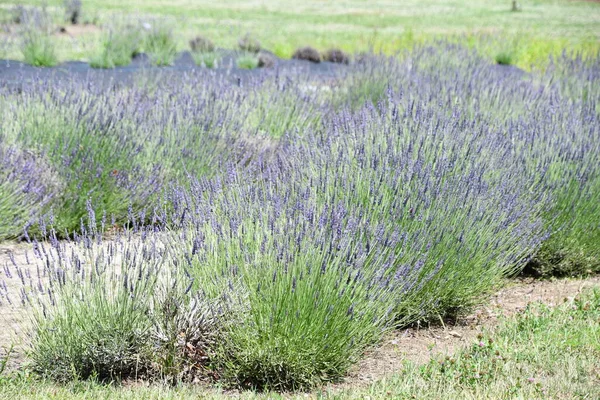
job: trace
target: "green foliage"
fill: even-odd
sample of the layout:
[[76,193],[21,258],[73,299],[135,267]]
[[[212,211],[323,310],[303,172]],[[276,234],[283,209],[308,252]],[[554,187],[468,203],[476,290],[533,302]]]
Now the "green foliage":
[[507,52],[501,52],[496,55],[495,58],[496,63],[500,65],[509,65],[513,64],[513,58],[511,54]]
[[139,27],[124,25],[110,30],[105,36],[102,43],[103,48],[101,54],[95,57],[90,61],[90,65],[94,68],[113,68],[119,66],[125,66],[129,64],[134,56],[140,52],[143,40]]
[[236,60],[236,64],[238,68],[245,69],[249,69],[249,70],[257,68],[259,62],[258,58],[255,54],[246,52],[238,56]]
[[[484,398],[496,399],[513,398],[547,398],[600,397],[600,389],[597,384],[600,324],[600,290],[587,290],[576,299],[554,308],[536,304],[530,305],[522,314],[505,319],[499,328],[485,331],[475,342],[450,356],[439,355],[423,365],[405,364],[400,372],[366,386],[357,381],[349,388],[320,389],[308,395],[323,399],[397,399]],[[22,374],[0,381],[0,397],[26,399],[42,399],[58,397],[65,399],[78,399],[84,396],[90,399],[118,398],[123,399],[155,398],[174,399],[195,399],[199,397],[218,400],[230,397],[230,394],[196,385],[165,386],[161,385],[101,385],[95,380],[71,382],[65,385],[56,385],[51,382],[38,380],[32,375]],[[307,393],[291,394],[240,392],[235,395],[242,399],[304,399]]]
[[197,65],[202,66],[208,68],[213,68],[217,67],[220,60],[220,56],[218,52],[213,51],[207,52],[203,52],[195,51],[191,53],[194,60]]
[[[551,224],[553,231],[529,264],[525,272],[543,277],[552,277],[579,276],[600,273],[600,226],[598,222],[600,218],[600,203],[597,198],[600,191],[600,176],[591,176],[587,182],[579,180],[558,187],[556,191],[557,200],[554,208],[548,212],[547,219]],[[567,168],[561,166],[557,168],[562,171]]]
[[[388,322],[386,318],[389,299],[383,294],[378,297],[365,286],[370,277],[370,272],[348,271],[343,256],[332,258],[313,246],[307,237],[287,251],[294,256],[279,261],[274,243],[285,239],[278,233],[267,233],[264,249],[258,239],[269,229],[250,217],[241,221],[241,227],[224,234],[239,237],[239,241],[224,241],[218,233],[209,228],[203,232],[203,246],[197,253],[189,272],[202,290],[210,296],[223,295],[235,298],[242,306],[225,329],[216,351],[213,364],[226,384],[238,387],[262,390],[302,390],[327,382],[339,380],[358,359],[366,347],[379,339]],[[232,278],[223,276],[221,271],[229,270],[231,264],[236,269]],[[287,217],[283,215],[274,223],[278,226],[284,224]]]
[[50,35],[34,28],[32,28],[25,31],[21,45],[21,49],[25,62],[36,67],[54,67],[58,62],[54,43]]
[[148,369],[150,364],[148,348],[152,323],[149,317],[151,311],[153,286],[153,278],[138,280],[132,276],[130,286],[127,282],[127,272],[123,278],[123,284],[114,279],[110,280],[103,271],[99,273],[85,267],[88,276],[78,278],[82,280],[75,283],[68,277],[60,276],[64,271],[58,270],[54,271],[62,285],[54,289],[53,295],[57,305],[45,311],[47,315],[35,314],[33,318],[33,336],[30,355],[33,370],[42,376],[61,382],[95,377],[102,381],[111,381],[140,375]]
[[167,24],[156,21],[149,31],[146,35],[144,43],[144,49],[148,54],[153,64],[157,66],[168,66],[173,64],[177,53],[177,47],[172,29]]
[[407,363],[401,372],[365,388],[347,390],[340,393],[331,392],[322,397],[326,399],[360,399],[367,395],[372,399],[401,398],[435,399],[444,398],[545,398],[598,397],[600,393],[597,383],[597,366],[600,349],[598,338],[600,331],[600,291],[592,288],[576,298],[554,308],[538,303],[529,305],[525,311],[517,316],[505,319],[497,329],[483,331],[473,344],[451,355],[439,355],[423,365]]

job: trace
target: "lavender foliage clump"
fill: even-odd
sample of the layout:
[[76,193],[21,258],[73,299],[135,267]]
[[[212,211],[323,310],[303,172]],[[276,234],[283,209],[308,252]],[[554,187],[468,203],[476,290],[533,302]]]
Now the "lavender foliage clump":
[[[508,275],[519,273],[527,263],[542,271],[581,271],[593,268],[598,257],[599,185],[598,61],[560,60],[542,76],[490,64],[470,50],[446,44],[416,48],[401,60],[373,55],[356,60],[336,83],[313,86],[275,70],[248,81],[233,81],[205,69],[199,74],[143,86],[67,90],[53,83],[0,94],[2,135],[8,142],[44,155],[64,186],[52,200],[53,220],[39,229],[50,232],[50,245],[36,242],[36,269],[27,273],[13,264],[4,272],[23,284],[22,299],[36,310],[33,346],[37,371],[59,380],[70,380],[74,365],[78,377],[99,376],[112,380],[138,374],[180,380],[216,375],[225,385],[258,389],[303,389],[341,378],[362,353],[391,326],[450,317],[466,312]],[[0,173],[27,181],[12,157]],[[62,368],[55,376],[46,372],[59,354]],[[75,236],[70,246],[56,239],[62,234]],[[106,321],[104,330],[95,329],[92,320]]]
[[21,238],[28,227],[38,221],[48,209],[48,205],[59,192],[61,184],[44,159],[43,155],[21,150],[14,146],[3,143],[0,138],[0,240]]

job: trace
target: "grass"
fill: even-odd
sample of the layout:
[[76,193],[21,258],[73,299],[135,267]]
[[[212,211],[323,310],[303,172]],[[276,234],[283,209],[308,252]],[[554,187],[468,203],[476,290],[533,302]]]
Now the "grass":
[[[591,54],[597,53],[600,34],[597,3],[588,1],[521,1],[522,12],[510,13],[510,1],[479,0],[464,2],[452,2],[448,0],[409,1],[398,4],[352,0],[343,4],[333,3],[325,5],[316,0],[291,5],[277,0],[262,3],[250,4],[239,0],[217,5],[209,1],[195,1],[187,0],[174,3],[166,0],[138,1],[125,3],[90,0],[85,2],[86,13],[97,15],[101,21],[110,21],[116,15],[131,14],[134,10],[144,16],[178,18],[179,49],[186,49],[188,40],[199,31],[216,40],[219,47],[237,48],[237,38],[248,32],[254,32],[265,48],[284,58],[290,58],[296,48],[309,44],[320,50],[337,47],[352,53],[372,49],[390,54],[436,38],[449,38],[458,42],[467,42],[492,60],[507,42],[512,43],[511,51],[514,55],[514,64],[525,69],[547,66],[549,55],[559,56],[564,49]],[[56,47],[60,49],[59,59],[64,60],[86,57],[84,49],[97,44],[97,35],[91,34],[83,38],[83,48],[70,45],[66,39]],[[62,0],[48,1],[62,19]],[[42,0],[30,0],[23,3],[42,5]]]
[[[532,303],[523,313],[505,319],[498,328],[485,331],[476,342],[452,355],[436,357],[423,365],[407,363],[402,371],[368,386],[358,386],[350,390],[321,390],[310,393],[308,397],[320,399],[403,398],[433,399],[444,398],[549,398],[600,397],[598,364],[600,360],[600,289],[591,289],[575,298],[555,307]],[[38,379],[26,372],[12,377],[0,377],[0,396],[8,398],[37,399],[53,398],[74,399],[84,396],[89,399],[115,398],[120,399],[176,399],[198,398],[223,399],[232,397],[217,390],[185,385],[174,388],[160,385],[140,386],[105,386],[93,381],[77,382],[61,385]],[[241,392],[235,398],[250,399],[307,398],[304,394],[282,396],[276,393],[259,394],[251,392]]]

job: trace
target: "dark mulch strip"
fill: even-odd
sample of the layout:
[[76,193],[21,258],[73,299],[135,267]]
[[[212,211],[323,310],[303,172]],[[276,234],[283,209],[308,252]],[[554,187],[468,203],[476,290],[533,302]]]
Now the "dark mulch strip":
[[240,69],[236,65],[236,53],[232,51],[222,51],[222,57],[217,68],[208,69],[195,65],[193,58],[189,52],[180,53],[172,66],[158,67],[152,65],[148,56],[144,54],[137,55],[128,66],[109,69],[98,69],[90,67],[88,63],[76,61],[63,63],[53,68],[33,67],[22,62],[7,60],[0,60],[0,86],[16,89],[24,88],[30,83],[42,81],[49,81],[90,82],[100,87],[131,84],[141,75],[150,79],[157,77],[168,79],[186,74],[198,74],[203,77],[210,77],[225,78],[241,84],[250,79],[271,74],[276,74],[280,76],[305,76],[318,80],[327,80],[338,77],[347,67],[343,65],[326,62],[317,64],[301,60],[286,60],[275,57],[275,62],[272,68],[261,68],[253,70]]

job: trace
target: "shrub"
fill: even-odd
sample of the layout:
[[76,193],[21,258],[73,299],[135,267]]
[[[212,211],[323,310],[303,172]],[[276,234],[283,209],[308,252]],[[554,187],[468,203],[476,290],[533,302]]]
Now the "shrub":
[[53,41],[49,35],[45,33],[33,30],[30,30],[24,35],[21,49],[25,62],[36,67],[54,67],[58,62]]
[[213,68],[217,67],[221,57],[217,52],[192,52],[192,56],[196,64],[208,68]]
[[21,50],[25,60],[28,64],[39,67],[51,67],[57,64],[57,58],[55,52],[55,47],[50,35],[52,28],[51,20],[45,9],[36,9],[29,10],[24,16],[25,19],[21,22],[24,26],[21,32]]
[[113,68],[119,66],[125,66],[131,63],[132,57],[138,53],[141,47],[142,38],[140,33],[133,27],[124,26],[113,30],[110,30],[103,40],[102,49],[102,54],[94,58],[90,61],[90,65],[94,68]]
[[65,9],[65,20],[70,23],[74,25],[79,24],[82,16],[82,0],[64,0],[63,4]]
[[219,54],[215,50],[215,46],[211,40],[202,36],[198,36],[190,41],[190,45],[192,52],[192,56],[196,64],[208,68],[215,68],[217,65],[220,58]]
[[[106,254],[109,250],[88,242],[94,238],[90,233],[87,244],[83,243],[76,252],[62,258],[62,267],[53,264],[46,271],[49,276],[49,297],[33,315],[33,332],[29,355],[32,362],[32,369],[41,375],[60,382],[94,377],[102,381],[110,381],[139,376],[151,370],[151,339],[153,301],[152,294],[157,288],[156,273],[148,266],[143,266],[133,258],[124,258],[119,265],[97,259],[91,264],[87,264],[81,257],[97,254]],[[131,254],[139,254],[136,248],[130,245]],[[57,243],[51,253],[61,250]]]
[[258,53],[261,49],[261,45],[259,41],[254,37],[248,33],[238,40],[238,45],[240,50],[244,52],[251,53]]
[[172,65],[175,59],[177,53],[176,44],[173,35],[172,30],[163,24],[155,23],[145,37],[144,48],[148,54],[153,64],[160,66],[165,66]]
[[[178,243],[188,243],[186,259],[191,260],[189,272],[202,289],[210,293],[203,284],[217,281],[222,289],[212,289],[217,293],[238,293],[242,306],[234,324],[227,327],[225,338],[217,349],[215,365],[226,383],[239,387],[259,389],[305,389],[320,383],[340,379],[366,347],[380,337],[388,322],[386,311],[389,305],[385,284],[376,284],[369,268],[361,269],[347,260],[354,238],[362,236],[365,227],[351,224],[355,215],[346,215],[317,203],[315,197],[294,191],[286,199],[281,195],[290,188],[272,186],[267,182],[255,181],[252,187],[245,184],[249,179],[243,172],[230,170],[230,179],[193,183],[188,194],[175,193],[176,215],[186,210],[182,218],[187,232]],[[365,264],[367,255],[357,248],[353,256]],[[336,236],[337,229],[345,230],[348,236]]]
[[261,68],[270,68],[274,66],[276,60],[274,56],[268,53],[262,52],[261,51],[258,55],[258,67]]
[[330,49],[325,52],[323,56],[323,60],[326,61],[334,63],[338,63],[348,65],[350,62],[350,58],[346,53],[339,49]]
[[238,68],[243,69],[253,69],[257,68],[259,64],[259,60],[254,54],[250,53],[246,53],[241,55],[236,59],[236,64]]
[[191,40],[190,41],[190,47],[193,53],[210,53],[214,52],[215,48],[214,43],[209,39],[202,36],[198,36]]
[[21,237],[27,227],[42,217],[53,197],[60,192],[60,185],[51,168],[44,161],[42,156],[37,156],[30,152],[22,151],[15,147],[6,145],[0,141],[0,240],[13,239]]
[[297,49],[292,56],[293,59],[304,60],[316,63],[321,63],[321,56],[319,52],[315,49],[311,47],[308,46]]
[[502,65],[509,65],[513,64],[513,58],[511,54],[506,52],[501,52],[496,55],[495,60],[497,64]]

